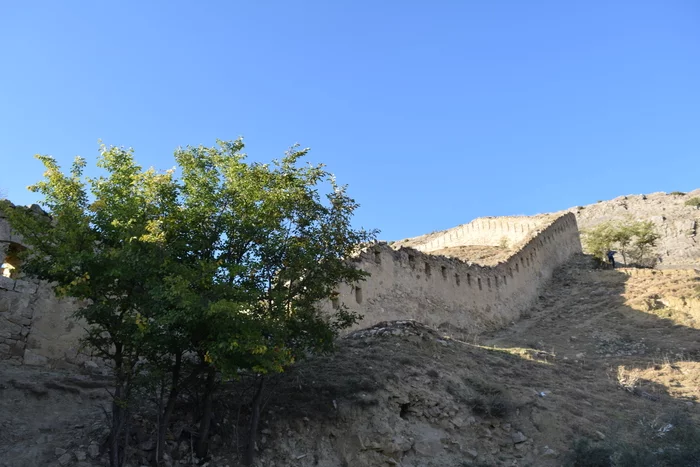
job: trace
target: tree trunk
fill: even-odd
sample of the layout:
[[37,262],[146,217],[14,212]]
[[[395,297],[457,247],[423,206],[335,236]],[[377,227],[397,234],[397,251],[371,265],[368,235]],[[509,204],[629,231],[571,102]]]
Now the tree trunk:
[[168,397],[167,402],[163,411],[160,415],[160,419],[158,429],[156,456],[156,464],[162,461],[164,452],[166,434],[168,429],[170,419],[174,410],[179,390],[179,381],[180,375],[182,354],[178,352],[172,371],[172,377],[170,391]]
[[259,380],[257,389],[252,402],[252,410],[249,431],[248,444],[243,462],[243,465],[250,466],[254,463],[258,427],[260,419],[260,412],[263,396],[264,383],[265,381],[262,375]]
[[[121,415],[123,423],[122,424],[122,428],[124,439],[123,447],[121,445],[120,461],[122,466],[126,461],[129,446],[130,432],[130,409],[128,406],[122,408],[122,413]],[[128,400],[128,396],[124,399]],[[127,391],[124,392],[127,394]]]
[[110,467],[120,467],[121,465],[120,461],[119,436],[120,428],[122,420],[122,409],[120,405],[122,393],[121,383],[117,383],[112,404],[112,423],[109,440],[109,447]]
[[207,455],[208,449],[208,444],[210,427],[212,415],[213,401],[213,395],[215,384],[216,369],[210,367],[208,370],[206,385],[203,411],[199,429],[199,438],[196,449],[197,457],[201,459]]
[[122,347],[118,342],[115,346],[115,353],[113,358],[115,365],[114,373],[115,377],[115,390],[112,402],[112,413],[111,428],[109,436],[109,453],[110,467],[121,467],[123,460],[120,448],[120,434],[123,423],[123,403],[122,398],[124,394],[123,372],[123,364]]

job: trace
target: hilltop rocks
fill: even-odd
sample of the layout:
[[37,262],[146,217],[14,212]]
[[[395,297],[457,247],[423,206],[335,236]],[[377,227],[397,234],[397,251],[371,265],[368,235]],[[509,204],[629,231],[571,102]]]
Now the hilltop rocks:
[[692,206],[685,205],[686,200],[696,197],[700,197],[700,189],[684,194],[667,194],[662,192],[645,195],[633,195],[623,196],[607,201],[602,201],[598,203],[569,209],[568,211],[575,213],[579,227],[582,231],[603,222],[613,220],[622,220],[630,217],[637,220],[647,220],[653,222],[661,237],[657,244],[657,251],[659,263],[656,267],[700,266],[700,244],[697,240],[697,224],[700,219],[700,211]]

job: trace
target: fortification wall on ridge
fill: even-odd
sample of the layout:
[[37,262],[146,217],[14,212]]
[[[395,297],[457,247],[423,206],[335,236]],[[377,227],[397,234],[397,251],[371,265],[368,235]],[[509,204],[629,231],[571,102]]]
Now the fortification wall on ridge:
[[499,327],[511,322],[537,297],[538,291],[551,276],[554,269],[562,264],[574,254],[582,251],[575,215],[565,214],[544,227],[506,261],[492,267],[481,266],[442,256],[430,255],[412,248],[395,249],[383,243],[365,249],[356,259],[359,268],[371,273],[371,278],[357,284],[341,284],[338,288],[338,298],[323,305],[329,310],[341,304],[365,316],[354,328],[362,328],[385,320],[414,319],[435,327],[457,328],[466,331],[490,327]]
[[416,250],[428,252],[456,246],[469,245],[499,246],[505,240],[510,245],[516,245],[529,237],[534,232],[545,227],[552,219],[541,217],[534,217],[514,216],[512,217],[488,217],[475,219],[469,223],[447,230],[425,242],[414,246]]
[[[395,249],[385,244],[378,244],[366,249],[353,259],[358,267],[372,273],[368,280],[355,285],[339,284],[337,299],[320,305],[329,309],[341,303],[365,316],[355,328],[370,326],[384,320],[401,319],[414,319],[436,327],[451,327],[466,331],[477,328],[502,326],[511,322],[534,300],[540,287],[551,277],[552,271],[581,249],[575,215],[566,214],[543,228],[528,241],[508,260],[492,267],[466,263],[456,259],[432,255],[410,248]],[[83,326],[70,317],[80,303],[72,299],[57,299],[47,283],[34,281],[20,276],[6,277],[0,276],[0,359],[8,359],[18,363],[38,365],[58,364],[65,361],[78,363],[88,358],[80,354],[79,339],[84,333]],[[0,251],[2,257],[9,247],[21,245],[22,239],[13,234],[7,221],[0,212]]]

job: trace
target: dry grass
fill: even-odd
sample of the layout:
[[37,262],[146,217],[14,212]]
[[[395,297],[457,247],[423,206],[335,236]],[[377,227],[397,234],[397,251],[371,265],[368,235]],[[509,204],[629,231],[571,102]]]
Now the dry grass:
[[681,271],[667,270],[663,271],[652,271],[645,275],[631,276],[625,285],[624,297],[626,298],[625,304],[633,309],[654,315],[664,319],[669,319],[679,325],[700,329],[700,288],[698,275],[685,270]]

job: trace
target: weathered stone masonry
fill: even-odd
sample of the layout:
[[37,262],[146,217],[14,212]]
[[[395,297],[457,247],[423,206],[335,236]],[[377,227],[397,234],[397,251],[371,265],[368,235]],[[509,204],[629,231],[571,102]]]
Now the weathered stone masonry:
[[[70,318],[77,305],[75,299],[57,299],[47,284],[21,278],[5,277],[0,273],[0,359],[9,360],[13,362],[34,365],[43,365],[53,362],[76,361],[80,358],[78,352],[78,341],[83,332],[83,328]],[[20,246],[22,242],[21,238],[11,232],[10,226],[0,212],[0,260],[4,260],[7,251],[13,246]]]
[[[358,284],[338,286],[338,298],[324,306],[331,308],[342,303],[352,310],[362,313],[365,317],[356,327],[365,327],[385,320],[414,319],[435,327],[457,328],[465,332],[487,327],[498,327],[512,322],[537,297],[538,291],[550,278],[554,269],[568,260],[574,254],[582,251],[575,215],[567,214],[542,227],[508,260],[492,267],[481,266],[446,257],[427,254],[412,248],[394,249],[384,243],[365,249],[356,260],[360,268],[371,273],[371,278]],[[491,238],[500,239],[506,231],[515,231],[513,226],[506,223],[491,222]],[[441,242],[435,247],[443,247],[445,243]],[[528,231],[524,226],[522,232]]]

